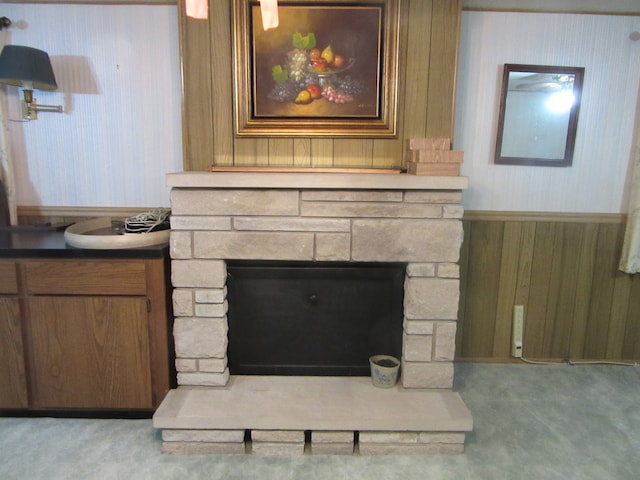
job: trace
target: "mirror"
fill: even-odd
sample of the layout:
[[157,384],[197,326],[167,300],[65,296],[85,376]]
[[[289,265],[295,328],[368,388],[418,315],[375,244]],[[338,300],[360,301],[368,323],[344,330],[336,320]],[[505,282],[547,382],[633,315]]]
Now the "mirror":
[[572,162],[584,72],[585,68],[505,64],[503,75],[495,157],[495,164],[548,166],[570,166]]

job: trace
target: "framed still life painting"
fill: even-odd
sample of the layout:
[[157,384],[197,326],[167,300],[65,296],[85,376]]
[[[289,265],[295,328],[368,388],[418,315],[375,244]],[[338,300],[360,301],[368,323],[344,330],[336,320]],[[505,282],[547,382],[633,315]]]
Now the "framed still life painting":
[[278,0],[279,25],[274,29],[263,30],[259,0],[235,0],[234,21],[235,130],[238,136],[272,136],[377,137],[394,137],[396,133],[398,13],[398,0],[375,0],[364,2],[333,0],[296,1]]

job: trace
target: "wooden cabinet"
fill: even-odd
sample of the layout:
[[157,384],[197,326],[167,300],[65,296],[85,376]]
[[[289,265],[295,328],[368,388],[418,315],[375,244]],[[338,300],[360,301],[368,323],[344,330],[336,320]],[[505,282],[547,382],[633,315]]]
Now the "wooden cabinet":
[[[0,384],[9,387],[0,389],[0,408],[122,410],[154,410],[174,383],[170,343],[170,324],[167,252],[155,258],[24,258],[0,261]],[[13,272],[14,281],[10,282],[8,273]]]
[[24,354],[21,328],[20,307],[19,303],[15,262],[0,261],[0,408],[26,408],[28,404],[27,390],[25,376]]

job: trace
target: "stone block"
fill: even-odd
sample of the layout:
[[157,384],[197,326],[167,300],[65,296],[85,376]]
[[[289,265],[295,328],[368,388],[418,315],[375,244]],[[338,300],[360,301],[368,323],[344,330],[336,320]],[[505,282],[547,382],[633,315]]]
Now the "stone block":
[[462,222],[455,220],[378,219],[363,219],[353,221],[352,238],[352,258],[356,261],[373,261],[388,262],[401,261],[421,263],[432,262],[458,262],[462,240]]
[[225,317],[228,310],[228,305],[226,301],[222,303],[208,303],[204,304],[196,303],[195,308],[195,315],[198,317]]
[[252,442],[261,442],[284,443],[304,443],[305,439],[304,431],[300,430],[251,430],[251,438]]
[[320,261],[349,261],[351,252],[350,234],[346,233],[316,233],[315,260]]
[[264,217],[239,217],[234,219],[233,225],[235,230],[273,231],[322,232],[350,232],[350,221],[347,219],[338,219],[332,218],[326,219],[322,218]]
[[448,454],[460,454],[464,453],[464,444],[377,444],[379,443],[365,444],[360,443],[359,446],[359,453],[362,455],[425,455]]
[[403,373],[401,378],[402,384],[405,388],[422,388],[445,389],[451,389],[453,385],[453,378],[454,370],[452,362],[408,362],[404,361],[401,368]]
[[409,361],[428,362],[432,361],[433,339],[432,335],[424,335],[404,334],[403,338],[404,338],[403,356],[405,360]]
[[227,367],[228,361],[227,357],[222,358],[204,359],[198,359],[198,370],[202,372],[211,373],[224,373]]
[[460,205],[444,205],[442,210],[442,214],[443,218],[456,219],[462,219],[464,214],[464,208]]
[[365,443],[384,443],[382,444],[390,443],[397,444],[418,443],[418,432],[371,431],[361,431],[359,435],[359,440],[360,444]]
[[407,278],[405,282],[405,290],[404,305],[406,318],[411,319],[445,319],[456,320],[458,312],[459,292],[459,279],[423,278]]
[[172,230],[231,230],[231,218],[222,216],[219,217],[215,216],[176,216],[172,214],[171,219],[171,226]]
[[428,190],[430,191],[417,190],[413,191],[406,191],[404,194],[404,201],[412,203],[426,203],[449,204],[460,204],[462,201],[462,191],[436,190]]
[[245,443],[228,443],[222,442],[218,443],[206,442],[162,442],[162,452],[166,454],[195,455],[214,455],[245,454]]
[[406,272],[407,276],[412,277],[436,277],[436,264],[432,263],[410,263],[407,265]]
[[179,189],[173,188],[171,192],[172,215],[220,215],[224,216],[243,215],[280,215],[289,216],[298,214],[299,192],[295,190],[257,189],[245,190],[220,189]]
[[304,454],[305,445],[304,442],[300,443],[282,443],[260,442],[251,442],[251,453],[255,455],[266,456],[298,456]]
[[441,278],[460,278],[460,269],[458,264],[454,263],[441,263],[437,265],[437,276]]
[[432,335],[434,330],[434,321],[418,320],[414,320],[404,319],[404,331],[406,334],[423,335]]
[[181,358],[222,358],[226,356],[228,327],[226,318],[203,318],[179,317],[175,319],[173,328],[176,357]]
[[354,431],[311,431],[311,439],[312,443],[349,443],[349,442],[353,444],[354,440]]
[[312,260],[314,251],[314,233],[278,232],[236,232],[194,232],[194,256],[200,258],[278,260]]
[[455,346],[457,323],[455,322],[438,322],[436,326],[434,361],[453,361],[455,356]]
[[223,288],[226,283],[226,266],[224,260],[172,260],[171,265],[171,276],[173,288],[186,287],[213,288]]
[[171,231],[169,245],[170,243],[170,254],[171,258],[187,259],[193,256],[191,232],[185,232]]
[[328,201],[351,202],[402,202],[403,196],[402,191],[382,190],[325,190],[307,190],[302,192],[301,197],[302,201]]
[[176,372],[198,372],[197,359],[188,359],[179,358],[175,360]]
[[418,440],[419,443],[428,443],[451,444],[464,444],[465,440],[465,433],[449,432],[420,432]]
[[418,204],[391,202],[384,203],[382,202],[304,202],[301,207],[301,212],[302,216],[309,217],[372,218],[370,217],[387,218],[440,218],[442,215],[442,209],[440,205]]
[[221,289],[201,289],[195,290],[195,299],[196,303],[207,303],[216,304],[223,303],[227,296],[227,290],[226,286]]
[[228,383],[230,376],[229,371],[227,368],[225,371],[220,373],[186,372],[179,372],[177,375],[178,385],[183,386],[224,386]]
[[305,447],[305,435],[303,430],[251,430],[251,452],[258,455],[273,456],[280,456],[303,455]]
[[185,442],[205,442],[244,443],[245,430],[205,430],[183,429],[166,429],[162,431],[162,439],[166,442],[174,442],[178,441]]
[[173,314],[176,316],[186,317],[193,316],[194,310],[193,290],[189,289],[174,289],[172,293],[173,309]]
[[318,455],[350,455],[354,453],[355,446],[353,442],[349,443],[311,443],[311,454]]

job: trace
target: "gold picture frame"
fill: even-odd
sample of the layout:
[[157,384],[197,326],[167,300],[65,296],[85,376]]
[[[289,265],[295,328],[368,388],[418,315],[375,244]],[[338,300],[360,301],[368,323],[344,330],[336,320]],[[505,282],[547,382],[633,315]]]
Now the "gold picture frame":
[[240,137],[351,137],[392,138],[396,137],[399,10],[399,0],[370,0],[361,2],[341,0],[279,0],[279,25],[276,29],[263,30],[259,0],[234,0],[234,74],[235,134]]

